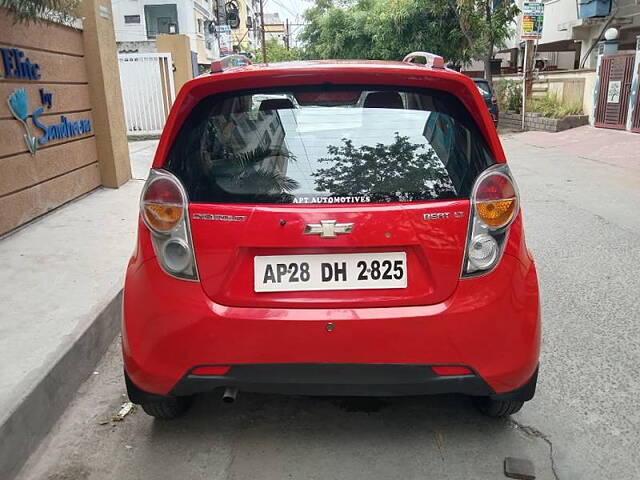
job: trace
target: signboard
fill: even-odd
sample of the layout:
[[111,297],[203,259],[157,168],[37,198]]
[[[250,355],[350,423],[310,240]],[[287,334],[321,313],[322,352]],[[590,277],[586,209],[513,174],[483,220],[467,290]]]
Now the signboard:
[[[25,131],[23,137],[29,151],[32,155],[36,154],[38,145],[44,145],[50,141],[68,138],[92,132],[91,120],[82,118],[76,121],[70,120],[62,114],[59,118],[59,123],[50,123],[56,120],[51,116],[46,116],[47,123],[43,123],[41,117],[47,109],[51,109],[53,105],[53,93],[49,92],[43,88],[39,88],[39,94],[40,106],[30,110],[28,95],[24,88],[17,88],[10,93],[7,100],[9,112],[23,127]],[[40,65],[30,61],[23,51],[17,48],[0,48],[5,78],[25,80],[37,80],[41,78]],[[41,131],[40,136],[35,136],[32,131],[32,125]]]
[[544,3],[540,2],[523,2],[522,11],[523,16],[522,25],[522,31],[521,38],[526,39],[537,39],[542,36],[544,9]]
[[219,25],[215,27],[216,33],[218,37],[220,49],[220,56],[222,57],[233,54],[233,47],[231,31],[230,27],[227,25]]

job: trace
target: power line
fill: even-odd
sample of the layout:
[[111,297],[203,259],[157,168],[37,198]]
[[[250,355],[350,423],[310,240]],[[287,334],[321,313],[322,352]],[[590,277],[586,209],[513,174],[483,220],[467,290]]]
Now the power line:
[[277,0],[273,0],[273,2],[281,7],[291,14],[297,17],[299,13],[295,13],[287,7]]

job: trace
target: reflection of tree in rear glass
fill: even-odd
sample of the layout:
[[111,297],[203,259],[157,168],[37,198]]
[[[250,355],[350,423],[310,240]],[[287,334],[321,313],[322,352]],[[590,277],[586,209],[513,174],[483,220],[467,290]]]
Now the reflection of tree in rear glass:
[[230,194],[236,197],[241,197],[247,201],[255,200],[291,203],[293,197],[289,194],[300,187],[298,182],[286,175],[288,162],[296,160],[295,156],[282,144],[277,146],[258,144],[252,149],[238,151],[238,146],[222,141],[218,127],[210,121],[207,127],[207,133],[203,138],[201,153],[203,172],[209,181],[200,183],[208,192],[201,192],[206,195],[226,196]]
[[328,146],[328,153],[331,157],[320,158],[319,162],[331,162],[331,167],[319,169],[313,174],[317,190],[328,192],[332,196],[355,195],[368,195],[372,202],[412,201],[455,197],[456,193],[446,169],[433,150],[417,153],[426,146],[409,142],[409,137],[401,136],[396,131],[394,143],[387,145],[379,143],[374,146],[366,145],[356,148],[351,140],[342,138],[343,146]]

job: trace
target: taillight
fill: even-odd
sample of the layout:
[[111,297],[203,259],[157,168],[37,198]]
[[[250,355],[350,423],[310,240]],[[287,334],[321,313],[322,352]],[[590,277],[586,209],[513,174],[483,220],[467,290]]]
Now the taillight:
[[469,234],[465,252],[465,262],[462,275],[468,276],[489,271],[495,267],[500,259],[506,240],[509,227],[517,215],[519,207],[519,198],[516,185],[506,164],[499,164],[486,170],[477,178],[471,197],[471,214]]
[[145,224],[150,230],[154,250],[161,266],[165,272],[177,278],[192,280],[198,280],[198,276],[192,244],[187,213],[187,194],[178,179],[168,172],[161,170],[152,169],[142,192],[140,206],[140,214]]
[[168,177],[156,176],[154,179],[148,182],[144,190],[141,201],[141,211],[143,220],[150,229],[158,233],[166,233],[177,227],[183,216],[186,202],[182,195],[182,191],[174,181]]
[[508,176],[502,173],[496,172],[480,178],[476,186],[472,200],[475,206],[475,210],[482,221],[491,229],[497,229],[505,227],[512,221],[516,211],[517,201],[517,196],[514,184]]

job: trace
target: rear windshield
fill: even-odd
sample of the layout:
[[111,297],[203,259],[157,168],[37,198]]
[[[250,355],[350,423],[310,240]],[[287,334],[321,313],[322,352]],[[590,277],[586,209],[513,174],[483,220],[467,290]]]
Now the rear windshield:
[[197,105],[181,129],[171,149],[165,167],[182,181],[192,202],[221,203],[370,203],[407,202],[468,197],[476,176],[494,162],[484,139],[460,101],[452,95],[438,91],[323,86],[314,88],[292,88],[235,92],[206,98]]

